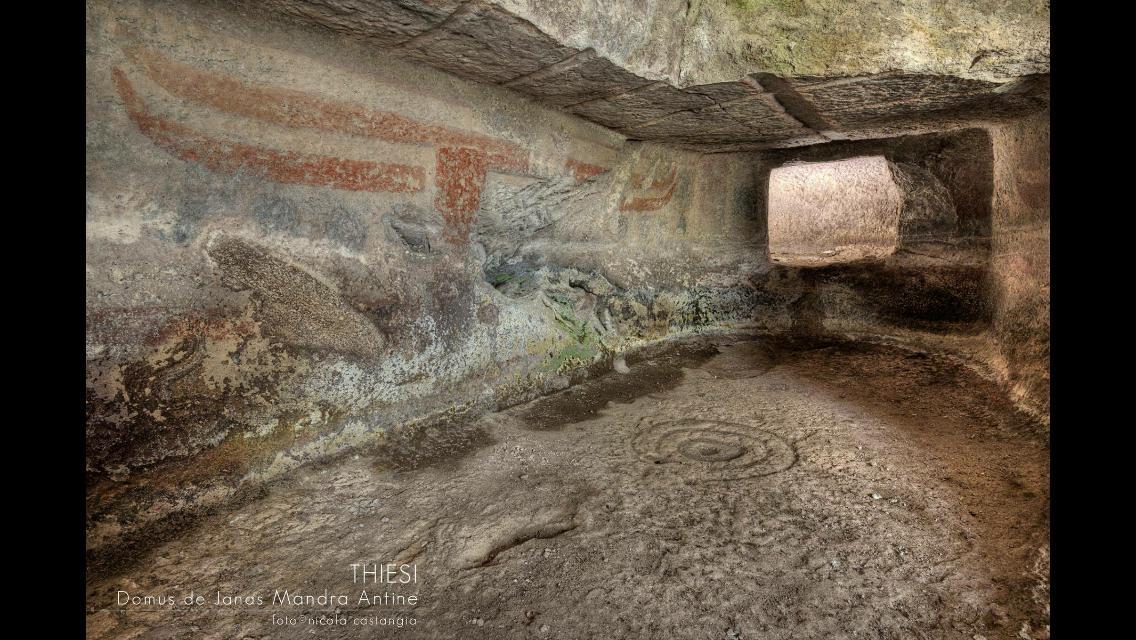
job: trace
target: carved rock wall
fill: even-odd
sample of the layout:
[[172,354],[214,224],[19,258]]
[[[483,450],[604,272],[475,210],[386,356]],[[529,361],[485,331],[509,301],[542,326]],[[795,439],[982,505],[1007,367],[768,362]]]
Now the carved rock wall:
[[[739,154],[709,156],[626,139],[613,131],[525,100],[510,90],[475,84],[316,32],[192,3],[94,2],[88,9],[87,156],[87,447],[89,546],[95,554],[124,549],[187,516],[231,500],[307,460],[331,455],[416,421],[457,419],[563,387],[624,351],[669,336],[749,322],[756,293],[745,277],[764,265],[752,163]],[[419,11],[398,22],[410,34]]]

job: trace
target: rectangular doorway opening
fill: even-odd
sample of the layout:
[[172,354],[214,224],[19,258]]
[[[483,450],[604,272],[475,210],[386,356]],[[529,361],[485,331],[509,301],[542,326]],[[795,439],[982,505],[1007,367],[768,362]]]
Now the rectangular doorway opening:
[[770,258],[777,262],[791,264],[827,264],[890,255],[897,250],[900,240],[900,218],[904,203],[904,193],[894,178],[889,162],[882,156],[866,156],[837,161],[788,164],[771,170],[768,188],[768,243]]

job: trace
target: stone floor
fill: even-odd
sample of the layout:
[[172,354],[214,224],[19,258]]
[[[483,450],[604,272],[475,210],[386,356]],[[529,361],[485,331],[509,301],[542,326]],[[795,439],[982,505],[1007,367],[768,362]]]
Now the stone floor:
[[[1044,430],[1016,410],[994,385],[948,357],[873,343],[721,336],[688,341],[603,377],[469,424],[426,429],[334,462],[309,466],[255,500],[208,518],[114,572],[88,581],[88,638],[704,638],[708,639],[897,638],[1048,638],[1048,443]],[[418,581],[407,584],[354,583],[352,563],[412,564]],[[273,594],[344,596],[327,604],[272,603]],[[418,597],[418,604],[358,603],[362,592]],[[162,597],[162,602],[117,605],[119,589],[134,597]],[[205,602],[186,606],[182,598],[191,591]]]

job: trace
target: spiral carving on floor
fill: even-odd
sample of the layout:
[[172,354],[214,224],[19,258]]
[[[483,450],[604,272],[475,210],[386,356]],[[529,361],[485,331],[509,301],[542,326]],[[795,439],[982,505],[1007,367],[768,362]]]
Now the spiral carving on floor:
[[792,467],[797,461],[796,451],[788,441],[774,433],[754,426],[708,419],[688,419],[642,423],[632,440],[632,447],[641,461],[661,465],[669,465],[695,481],[723,481],[766,476],[782,472]]

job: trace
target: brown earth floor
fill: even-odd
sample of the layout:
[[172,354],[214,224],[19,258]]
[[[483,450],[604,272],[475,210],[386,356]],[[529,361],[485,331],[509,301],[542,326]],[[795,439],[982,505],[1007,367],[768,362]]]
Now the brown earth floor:
[[[470,423],[429,429],[334,463],[308,466],[258,499],[202,521],[116,572],[88,584],[88,638],[704,638],[708,639],[891,638],[1043,638],[1048,636],[1048,445],[1044,430],[1016,411],[997,387],[948,357],[869,343],[718,336],[691,340],[588,383]],[[404,562],[416,565],[416,584],[353,584],[351,563]],[[347,604],[300,606],[272,604],[274,590],[310,595],[343,594]],[[357,604],[363,592],[419,596],[417,607]],[[170,605],[115,605],[119,589],[134,595],[172,595],[180,602]],[[265,603],[216,605],[217,595],[261,595]],[[311,626],[305,617],[337,616],[346,626]],[[190,591],[205,596],[205,604],[186,608],[179,600]]]

